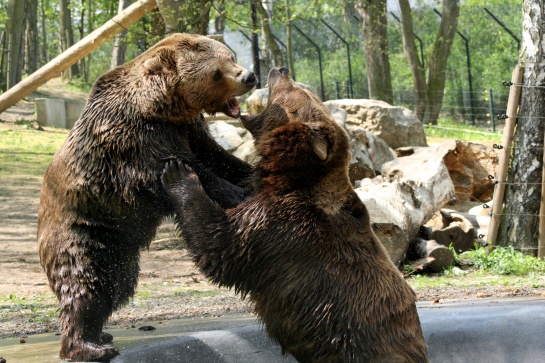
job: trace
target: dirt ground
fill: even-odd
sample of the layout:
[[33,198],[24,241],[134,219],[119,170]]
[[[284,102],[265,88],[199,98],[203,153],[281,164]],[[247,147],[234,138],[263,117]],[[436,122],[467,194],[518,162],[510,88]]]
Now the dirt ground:
[[[36,237],[39,196],[42,178],[26,172],[22,163],[21,170],[11,174],[0,173],[0,338],[25,335],[58,330],[57,303],[49,288],[46,277],[40,265]],[[250,302],[243,301],[232,292],[212,285],[199,272],[190,260],[177,236],[172,221],[165,221],[149,249],[142,252],[140,280],[138,290],[131,302],[112,316],[108,324],[129,327],[151,321],[200,316],[215,316],[251,312]],[[535,294],[531,288],[519,287],[516,292],[512,287],[474,287],[462,289],[450,286],[438,286],[417,290],[418,300],[432,303],[445,299],[462,299],[470,297],[494,297]],[[22,103],[8,112],[0,115],[0,130],[19,126],[13,124],[14,120],[26,119],[33,120],[33,103]],[[57,92],[54,81],[39,91],[48,96],[66,96]],[[45,132],[56,132],[46,128]],[[85,94],[76,96],[85,98]]]

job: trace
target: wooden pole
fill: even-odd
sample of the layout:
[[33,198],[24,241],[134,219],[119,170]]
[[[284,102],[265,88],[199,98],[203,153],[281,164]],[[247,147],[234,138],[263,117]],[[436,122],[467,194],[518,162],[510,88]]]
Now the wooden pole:
[[[541,196],[541,200],[539,216],[539,234],[537,256],[539,258],[545,258],[545,216],[544,218],[545,212],[545,147],[544,150],[542,169],[542,175]],[[544,145],[545,143],[545,136],[544,138]]]
[[519,63],[513,71],[511,83],[515,84],[511,86],[506,113],[508,117],[505,122],[503,133],[502,149],[500,150],[499,161],[496,178],[497,182],[493,196],[493,202],[490,222],[488,230],[487,241],[489,246],[495,246],[499,227],[499,223],[502,211],[505,191],[505,183],[507,179],[507,175],[512,147],[513,135],[516,124],[517,115],[521,91],[520,85],[522,81],[524,68]]
[[31,93],[40,86],[63,71],[100,46],[111,37],[114,36],[122,31],[156,7],[156,0],[137,0],[136,2],[85,37],[25,79],[14,86],[0,96],[0,114],[20,100]]

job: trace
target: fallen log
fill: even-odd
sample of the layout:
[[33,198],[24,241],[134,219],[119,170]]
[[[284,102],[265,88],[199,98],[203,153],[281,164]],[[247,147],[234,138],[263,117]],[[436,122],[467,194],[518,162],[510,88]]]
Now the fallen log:
[[411,248],[410,256],[415,259],[418,260],[426,258],[431,258],[435,259],[428,264],[427,268],[433,272],[441,272],[450,267],[454,261],[453,253],[446,247],[433,240],[425,240],[421,238],[416,238]]

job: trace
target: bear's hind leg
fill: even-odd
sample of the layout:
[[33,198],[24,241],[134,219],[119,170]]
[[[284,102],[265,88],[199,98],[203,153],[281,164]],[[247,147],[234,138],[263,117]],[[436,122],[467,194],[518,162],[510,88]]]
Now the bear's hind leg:
[[103,293],[96,294],[96,289],[93,293],[77,296],[69,296],[72,294],[65,294],[61,295],[61,320],[63,331],[61,343],[60,358],[75,361],[101,361],[108,360],[114,357],[118,354],[117,348],[110,346],[105,346],[101,345],[103,341],[102,332],[103,323],[110,314],[112,307],[111,299]]
[[52,260],[56,261],[48,272],[53,289],[60,301],[60,317],[62,332],[60,358],[75,361],[103,361],[111,359],[117,355],[119,351],[114,347],[101,345],[111,341],[111,335],[102,333],[103,324],[113,311],[117,288],[114,254],[101,248],[92,248],[105,245],[89,238],[84,242],[78,243],[79,249],[69,249],[61,252]]

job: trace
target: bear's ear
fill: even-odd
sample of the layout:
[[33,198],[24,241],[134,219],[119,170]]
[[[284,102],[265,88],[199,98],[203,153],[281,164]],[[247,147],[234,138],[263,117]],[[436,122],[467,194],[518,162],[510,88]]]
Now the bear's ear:
[[328,154],[328,143],[326,139],[325,135],[322,134],[314,130],[312,132],[311,141],[313,150],[316,155],[323,161],[327,158]]
[[146,75],[165,75],[170,74],[174,72],[176,68],[176,63],[173,58],[173,53],[167,50],[158,53],[153,57],[146,60],[143,64],[144,69]]

